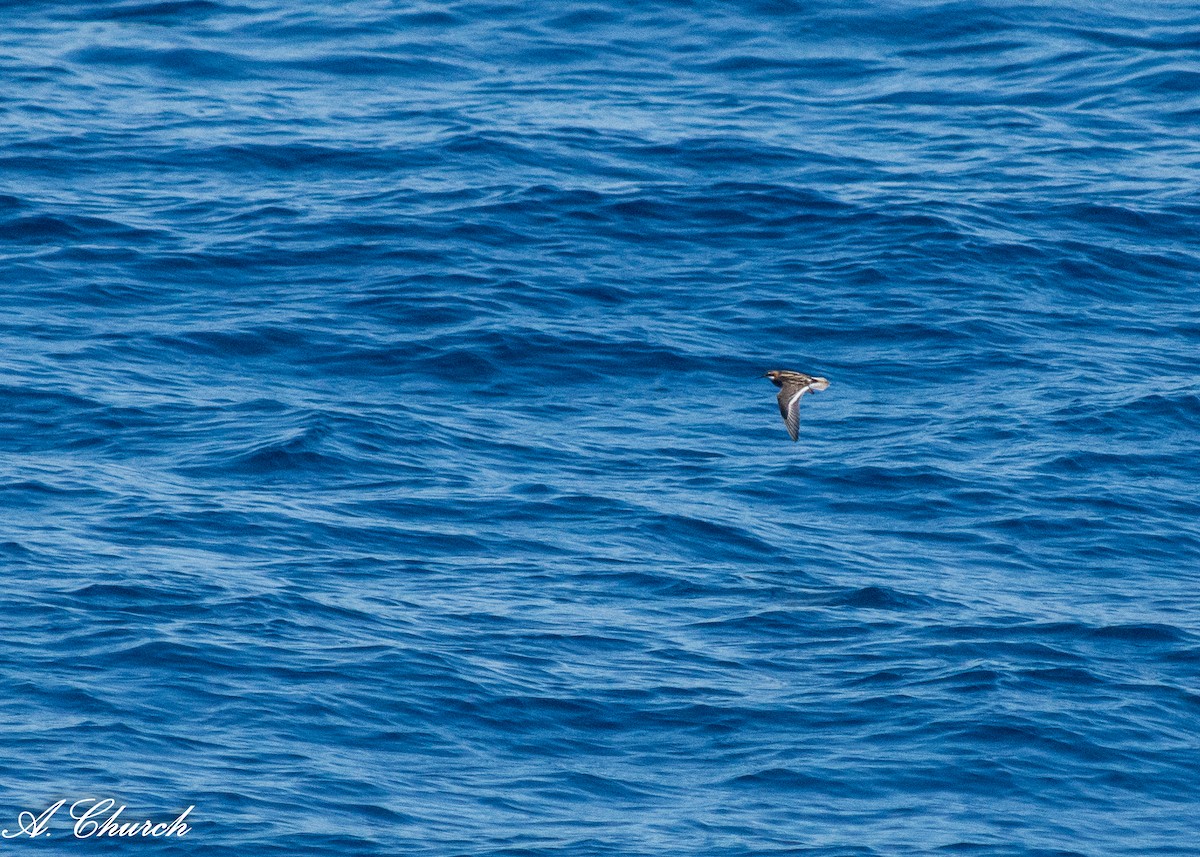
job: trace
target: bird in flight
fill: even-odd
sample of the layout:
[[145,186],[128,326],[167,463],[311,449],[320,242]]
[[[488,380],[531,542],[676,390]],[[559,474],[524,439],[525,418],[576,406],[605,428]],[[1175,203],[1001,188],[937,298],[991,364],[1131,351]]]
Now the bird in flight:
[[790,370],[769,370],[762,377],[767,377],[777,386],[781,388],[777,397],[780,410],[792,441],[798,440],[799,420],[799,403],[802,396],[809,391],[822,391],[828,388],[830,382],[822,377],[816,377]]

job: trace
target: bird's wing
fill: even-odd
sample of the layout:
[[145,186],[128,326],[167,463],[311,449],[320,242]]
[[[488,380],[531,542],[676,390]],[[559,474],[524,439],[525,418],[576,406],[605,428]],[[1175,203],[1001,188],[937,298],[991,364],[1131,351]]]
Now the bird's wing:
[[799,408],[800,400],[805,393],[812,389],[812,384],[808,383],[802,386],[790,387],[786,392],[790,394],[787,401],[786,409],[783,405],[783,395],[780,396],[781,409],[784,413],[784,419],[789,435],[793,441],[798,440],[799,424]]
[[777,395],[777,400],[782,418],[786,421],[787,417],[788,402],[794,390],[791,386],[784,386]]

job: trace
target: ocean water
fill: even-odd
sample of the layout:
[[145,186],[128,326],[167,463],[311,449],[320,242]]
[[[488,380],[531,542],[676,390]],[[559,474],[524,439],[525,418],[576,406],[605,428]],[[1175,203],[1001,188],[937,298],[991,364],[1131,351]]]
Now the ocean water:
[[[0,761],[0,848],[10,854],[512,855],[1129,856],[1200,854],[1200,9],[1187,3],[834,2],[293,2],[270,0],[0,2]],[[765,369],[823,374],[830,389],[803,398],[799,443],[789,442]],[[187,833],[100,841],[68,813],[117,823],[185,819]]]

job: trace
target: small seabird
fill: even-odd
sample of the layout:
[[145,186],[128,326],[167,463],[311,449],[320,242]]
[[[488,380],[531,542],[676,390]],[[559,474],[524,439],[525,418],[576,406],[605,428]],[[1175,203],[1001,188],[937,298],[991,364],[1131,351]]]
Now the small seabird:
[[822,377],[816,377],[790,370],[770,370],[762,377],[767,377],[777,386],[781,388],[777,396],[779,407],[792,441],[798,440],[799,418],[799,403],[802,396],[809,391],[823,391],[829,387],[829,381]]

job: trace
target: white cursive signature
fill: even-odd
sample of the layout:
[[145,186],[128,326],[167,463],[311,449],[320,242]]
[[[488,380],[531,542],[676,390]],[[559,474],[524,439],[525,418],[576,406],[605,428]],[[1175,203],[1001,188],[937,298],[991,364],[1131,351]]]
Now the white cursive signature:
[[[184,822],[195,807],[191,804],[171,822],[155,822],[151,820],[133,821],[123,821],[119,819],[126,810],[126,804],[119,805],[111,798],[98,799],[89,797],[75,801],[68,810],[74,822],[72,833],[78,839],[113,837],[183,837],[193,828]],[[18,830],[12,831],[6,828],[0,831],[0,837],[10,839],[26,836],[32,839],[42,836],[51,837],[50,824],[54,816],[67,802],[63,798],[36,815],[28,810],[20,812],[17,819]]]

